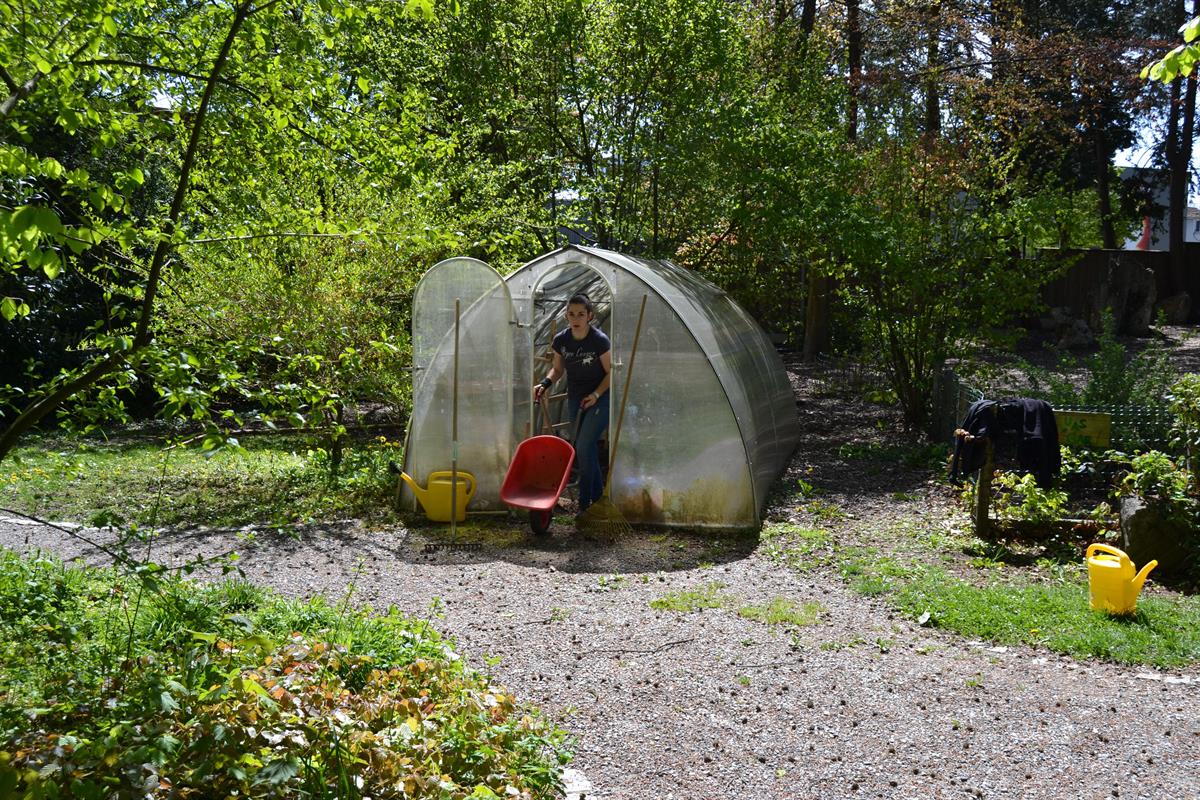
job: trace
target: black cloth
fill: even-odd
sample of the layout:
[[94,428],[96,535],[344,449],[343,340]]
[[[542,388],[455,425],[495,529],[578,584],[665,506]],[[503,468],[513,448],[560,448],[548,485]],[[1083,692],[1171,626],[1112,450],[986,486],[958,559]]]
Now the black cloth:
[[566,367],[568,396],[571,403],[576,404],[586,396],[596,390],[606,374],[599,357],[611,349],[611,344],[608,336],[595,327],[589,327],[589,333],[581,340],[575,340],[569,327],[554,336],[552,347],[562,358]]
[[1057,426],[1052,407],[1047,401],[1029,398],[998,400],[979,400],[970,406],[960,428],[966,430],[977,441],[967,441],[960,437],[956,438],[955,451],[951,466],[951,479],[957,479],[981,468],[985,459],[986,443],[981,439],[992,439],[995,457],[998,461],[1008,450],[1014,450],[1019,471],[1034,474],[1039,488],[1049,488],[1062,468]]

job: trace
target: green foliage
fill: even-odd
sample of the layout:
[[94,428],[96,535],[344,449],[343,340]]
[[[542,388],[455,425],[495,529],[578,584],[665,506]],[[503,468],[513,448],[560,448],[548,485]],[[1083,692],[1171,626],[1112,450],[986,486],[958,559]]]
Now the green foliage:
[[1179,466],[1166,454],[1154,449],[1134,456],[1129,462],[1129,471],[1121,480],[1118,489],[1118,495],[1139,497],[1148,503],[1157,506],[1169,515],[1186,520],[1196,520],[1200,507],[1193,491],[1194,476],[1187,470]]
[[1084,405],[1122,405],[1161,406],[1164,402],[1163,398],[1174,376],[1169,363],[1166,349],[1150,347],[1129,359],[1124,347],[1116,338],[1115,323],[1111,310],[1106,309],[1102,316],[1101,330],[1097,338],[1099,351],[1085,361],[1090,376],[1080,399]]
[[4,554],[0,556],[0,623],[6,631],[0,650],[0,725],[6,742],[0,773],[17,797],[126,795],[145,791],[146,777],[182,796],[475,797],[484,789],[500,796],[551,797],[557,789],[559,767],[568,758],[562,733],[471,668],[427,624],[392,612],[379,616],[318,601],[288,601],[238,581],[201,588],[170,578],[140,601],[141,612],[130,618],[126,581],[105,573]]
[[1194,474],[1200,465],[1197,461],[1197,456],[1200,451],[1200,376],[1192,373],[1183,376],[1170,387],[1165,399],[1174,418],[1172,429],[1173,439],[1170,445],[1186,455],[1188,469]]
[[[288,376],[275,368],[299,356],[323,360],[311,383],[338,406],[372,390],[391,400],[405,389],[398,376],[406,345],[391,325],[380,294],[363,297],[333,284],[286,294],[270,278],[253,284],[254,258],[239,270],[221,269],[239,254],[214,251],[213,244],[269,240],[286,262],[287,242],[299,238],[363,241],[363,228],[407,220],[397,238],[413,253],[447,242],[401,210],[422,205],[405,193],[393,216],[361,202],[364,171],[385,184],[400,170],[411,185],[414,171],[405,168],[430,141],[411,117],[389,126],[396,108],[391,93],[371,91],[378,77],[341,59],[374,23],[365,6],[298,0],[280,3],[201,4],[194,9],[141,1],[66,3],[53,0],[22,12],[20,22],[2,26],[0,56],[21,90],[12,92],[0,111],[9,124],[0,140],[0,179],[10,191],[0,229],[1,274],[23,279],[32,294],[2,304],[11,325],[55,325],[54,284],[60,273],[83,278],[103,289],[104,316],[69,344],[88,356],[78,369],[44,371],[35,356],[1,402],[28,410],[0,434],[0,456],[35,422],[81,391],[96,420],[120,414],[135,379],[168,390],[180,370],[157,370],[185,349],[195,361],[185,403],[177,396],[164,398],[162,413],[187,414],[230,387],[202,382],[204,367],[227,376],[231,348],[244,344],[236,372],[264,376],[252,389],[259,398],[289,389]],[[297,331],[265,313],[222,331],[216,317],[247,282],[261,305],[279,297],[297,302],[296,318],[312,325]],[[377,275],[386,248],[375,242],[373,260]],[[397,276],[401,294],[412,283],[411,271]],[[339,262],[342,253],[320,252],[326,266]],[[270,352],[250,369],[254,348]],[[374,183],[369,194],[376,199],[389,190]],[[46,280],[25,280],[35,270]],[[175,300],[162,307],[159,294]]]
[[[951,143],[902,145],[891,141],[865,155],[856,182],[858,204],[850,221],[855,233],[842,239],[843,258],[852,267],[843,286],[844,301],[858,320],[864,345],[883,365],[909,426],[920,431],[927,423],[937,378],[951,352],[987,335],[1035,303],[1037,287],[1049,277],[1037,263],[1010,257],[1030,210],[1006,204],[1003,197],[987,188],[1003,181],[1009,165]],[[974,196],[963,194],[967,186]]]
[[1195,41],[1200,34],[1200,17],[1196,17],[1185,23],[1180,29],[1184,42],[1171,50],[1161,59],[1143,68],[1141,72],[1141,78],[1164,83],[1170,83],[1180,76],[1189,77],[1200,59],[1200,43]]
[[[1020,232],[1022,252],[1028,257],[1032,257],[1042,248],[1103,248],[1101,219],[1099,214],[1097,193],[1095,189],[1070,190],[1061,188],[1052,183],[1038,181],[1027,192],[1013,199],[1013,206],[1020,209],[1023,223]],[[1114,220],[1118,240],[1132,232],[1136,221],[1131,217]]]
[[1007,471],[998,471],[993,483],[992,507],[998,518],[1006,520],[1018,520],[1040,523],[1051,522],[1064,517],[1069,498],[1066,492],[1053,488],[1043,489],[1037,485],[1035,476],[1031,474],[1022,475]]
[[[1130,406],[1162,408],[1177,376],[1166,347],[1152,344],[1131,355],[1117,336],[1115,320],[1110,310],[1106,309],[1101,315],[1096,352],[1085,359],[1082,364],[1084,375],[1083,388],[1079,389],[1064,375],[1077,371],[1081,365],[1077,359],[1068,354],[1062,354],[1055,372],[1027,363],[1021,363],[1021,370],[1028,378],[1028,386],[1016,387],[996,383],[987,387],[995,392],[1024,392],[1047,399],[1055,407],[1087,405],[1091,407]],[[982,382],[987,383],[986,376],[981,374]]]
[[723,592],[725,584],[718,582],[709,582],[699,587],[692,589],[669,592],[665,595],[650,602],[650,607],[657,610],[664,610],[679,613],[693,613],[701,610],[727,607],[735,602],[735,598]]

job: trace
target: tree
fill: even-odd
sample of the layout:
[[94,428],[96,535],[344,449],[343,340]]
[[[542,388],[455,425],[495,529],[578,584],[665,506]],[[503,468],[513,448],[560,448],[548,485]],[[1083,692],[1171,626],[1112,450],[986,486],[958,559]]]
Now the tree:
[[[338,37],[358,35],[368,23],[370,7],[303,0],[241,0],[231,5],[216,2],[191,5],[145,0],[50,0],[19,10],[6,3],[0,11],[0,78],[9,90],[0,111],[8,125],[0,151],[0,168],[8,203],[0,224],[0,246],[7,275],[39,269],[52,281],[65,271],[97,276],[84,258],[140,276],[125,285],[137,307],[128,329],[94,335],[79,344],[91,353],[82,366],[45,378],[0,434],[0,459],[9,453],[20,437],[70,399],[113,377],[126,381],[158,346],[159,296],[170,274],[181,274],[180,247],[205,229],[221,225],[223,236],[244,235],[251,227],[279,225],[268,212],[289,207],[267,200],[287,191],[287,186],[263,187],[252,172],[259,158],[274,162],[276,174],[284,174],[296,153],[319,151],[341,156],[363,145],[362,127],[344,124],[364,106],[344,91],[344,73],[330,70]],[[27,131],[50,120],[70,136],[87,136],[96,153],[120,144],[144,147],[163,161],[159,178],[168,189],[166,202],[143,220],[123,214],[148,177],[140,167],[119,171],[106,180],[52,157],[38,158],[32,150]],[[294,208],[281,221],[321,231],[321,216]],[[9,325],[40,301],[5,299],[1,308]],[[389,154],[376,143],[368,159],[386,160]],[[369,81],[355,83],[359,95],[369,94]]]
[[968,147],[943,140],[934,142],[916,140],[881,145],[864,154],[861,171],[855,183],[859,188],[851,224],[842,241],[843,256],[850,266],[842,293],[857,319],[864,343],[886,369],[910,429],[925,430],[937,380],[949,355],[961,348],[969,347],[1031,307],[1046,276],[1040,263],[1015,257],[1014,239],[1020,237],[1029,210],[1013,206],[999,193],[983,194],[985,186],[1001,185],[994,160],[975,156]]
[[[1170,99],[1165,146],[1165,159],[1170,173],[1169,204],[1169,247],[1173,280],[1177,289],[1182,289],[1187,266],[1184,231],[1191,161],[1195,134],[1195,121],[1197,86],[1195,66],[1200,57],[1200,44],[1196,41],[1200,33],[1200,3],[1194,0],[1191,11],[1193,18],[1179,27],[1185,41],[1157,61],[1143,68],[1140,76],[1170,85]],[[1183,2],[1172,4],[1176,19],[1183,14]]]

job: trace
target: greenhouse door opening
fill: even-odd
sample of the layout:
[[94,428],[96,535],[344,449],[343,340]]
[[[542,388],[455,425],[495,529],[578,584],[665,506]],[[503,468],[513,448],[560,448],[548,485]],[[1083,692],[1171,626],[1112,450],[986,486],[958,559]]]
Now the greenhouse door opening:
[[[530,387],[546,375],[553,363],[552,343],[555,336],[567,327],[566,312],[569,299],[576,294],[585,294],[592,303],[595,316],[592,324],[612,339],[612,292],[602,275],[584,265],[568,265],[548,272],[534,287],[522,328],[530,335],[532,368],[527,382]],[[572,440],[574,435],[570,427],[565,375],[548,392],[549,401],[547,406],[549,425],[556,434]],[[531,403],[526,428],[530,435],[545,431],[547,422],[540,418],[543,412]],[[618,408],[610,404],[610,423]],[[607,472],[607,461],[602,459],[603,469]],[[614,359],[617,342],[613,341]]]

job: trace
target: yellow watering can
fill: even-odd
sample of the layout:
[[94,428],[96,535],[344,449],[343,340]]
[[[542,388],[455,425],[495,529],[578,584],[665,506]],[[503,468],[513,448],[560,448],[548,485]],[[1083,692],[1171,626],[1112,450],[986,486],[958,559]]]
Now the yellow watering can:
[[1114,547],[1096,543],[1087,548],[1087,560],[1091,608],[1118,615],[1132,614],[1136,609],[1136,602],[1147,576],[1158,564],[1157,560],[1153,560],[1144,565],[1135,575],[1135,566],[1126,553]]
[[453,475],[457,474],[457,490],[455,499],[456,511],[453,521],[460,522],[466,520],[466,508],[476,489],[476,479],[469,473],[460,470],[456,473],[448,470],[431,472],[428,479],[428,488],[423,488],[407,473],[401,472],[400,477],[409,485],[431,521],[440,522],[451,522],[452,489],[454,486]]

